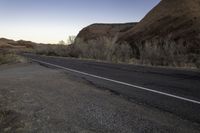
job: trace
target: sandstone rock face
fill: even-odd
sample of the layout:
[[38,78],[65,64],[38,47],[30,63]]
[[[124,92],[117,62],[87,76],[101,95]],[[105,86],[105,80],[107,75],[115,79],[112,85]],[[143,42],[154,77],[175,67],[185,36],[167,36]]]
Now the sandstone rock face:
[[119,36],[123,33],[127,31],[136,25],[136,23],[127,23],[123,24],[93,24],[81,30],[77,36],[77,38],[82,39],[85,41],[91,40],[95,40],[102,37],[113,37],[117,35],[119,35]]

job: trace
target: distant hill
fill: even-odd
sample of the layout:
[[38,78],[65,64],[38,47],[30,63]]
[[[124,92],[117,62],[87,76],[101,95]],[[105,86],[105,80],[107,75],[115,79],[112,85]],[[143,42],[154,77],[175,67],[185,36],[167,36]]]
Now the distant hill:
[[28,48],[32,48],[37,44],[35,43],[30,41],[26,41],[22,40],[16,41],[9,39],[4,38],[0,38],[0,49],[17,49]]
[[0,38],[0,48],[12,48],[13,46],[9,43],[14,43],[15,41],[14,40],[10,40],[5,38]]
[[116,35],[120,35],[125,32],[129,30],[129,29],[133,27],[138,23],[125,23],[123,24],[93,24],[89,26],[88,26],[81,30],[77,36],[77,38],[80,38],[84,40],[84,41],[93,40],[94,40],[101,37],[114,37]]

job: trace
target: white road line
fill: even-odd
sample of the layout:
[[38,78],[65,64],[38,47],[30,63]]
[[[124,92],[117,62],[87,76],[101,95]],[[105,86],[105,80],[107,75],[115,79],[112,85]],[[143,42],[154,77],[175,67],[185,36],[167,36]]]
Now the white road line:
[[102,76],[98,76],[91,74],[87,73],[72,69],[68,68],[53,64],[42,61],[40,61],[35,59],[29,58],[32,60],[36,62],[52,66],[63,69],[69,71],[77,73],[84,75],[85,75],[96,78],[101,79],[112,82],[123,85],[136,88],[147,91],[163,95],[174,98],[181,100],[182,100],[193,103],[198,104],[200,104],[200,101],[198,101],[186,98],[179,96],[178,96],[171,94],[159,91],[154,90],[147,88],[131,84],[115,80],[107,78],[101,77]]

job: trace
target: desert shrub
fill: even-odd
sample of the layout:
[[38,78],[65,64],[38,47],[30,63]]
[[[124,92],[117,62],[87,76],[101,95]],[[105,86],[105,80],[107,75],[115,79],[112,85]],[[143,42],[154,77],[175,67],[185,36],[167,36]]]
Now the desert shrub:
[[76,39],[75,45],[74,43],[72,47],[73,56],[81,58],[86,58],[100,60],[108,61],[113,62],[127,62],[130,60],[132,53],[132,51],[130,45],[126,43],[122,44],[117,43],[117,36],[113,38],[103,37],[96,40],[91,40],[87,42],[84,41],[80,39]]
[[34,48],[35,50],[33,51],[37,54],[52,56],[69,56],[69,51],[66,45],[58,45],[44,44],[42,45],[38,45]]
[[147,41],[143,44],[138,44],[140,51],[140,60],[142,64],[156,65],[165,66],[185,67],[199,67],[199,55],[191,52],[188,47],[190,46],[189,43],[180,39],[181,40],[175,41],[173,40],[168,37],[169,38],[160,39],[156,39],[149,41]]
[[174,41],[169,35],[165,38],[155,39],[149,40],[142,42],[133,42],[135,43],[130,45],[126,42],[122,43],[117,42],[118,39],[116,35],[114,38],[102,37],[98,39],[94,40],[84,41],[81,39],[76,38],[75,42],[70,45],[38,45],[35,49],[36,53],[45,55],[70,57],[81,58],[100,60],[117,63],[119,62],[132,63],[149,65],[160,66],[186,67],[193,67],[200,68],[200,53],[198,48],[191,48],[191,42],[188,42],[181,39]]
[[20,62],[24,62],[25,60],[25,59],[19,56],[14,53],[6,51],[0,51],[1,52],[0,55],[0,66],[2,64],[15,63]]

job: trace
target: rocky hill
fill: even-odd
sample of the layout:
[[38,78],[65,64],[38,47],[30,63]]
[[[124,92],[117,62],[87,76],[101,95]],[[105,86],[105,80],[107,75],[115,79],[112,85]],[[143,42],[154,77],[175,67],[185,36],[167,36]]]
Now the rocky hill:
[[162,39],[170,36],[173,41],[177,41],[181,40],[189,45],[189,49],[195,49],[199,53],[200,45],[200,0],[163,0],[155,7],[138,23],[116,24],[93,24],[81,30],[77,37],[77,38],[81,38],[85,41],[89,40],[93,40],[104,36],[108,37],[112,37],[118,34],[120,42],[127,42],[132,45],[136,42],[141,42],[149,40],[158,39]]
[[136,25],[136,23],[125,23],[123,24],[93,24],[89,26],[88,26],[81,30],[77,36],[77,38],[82,39],[85,41],[92,40],[94,40],[101,37],[114,37],[116,35],[120,35]]
[[128,44],[131,46],[132,54],[131,58],[135,58],[143,64],[172,66],[191,67],[196,67],[200,68],[200,0],[161,0],[159,4],[152,9],[139,23],[121,24],[94,24],[89,26],[85,28],[78,34],[78,38],[83,38],[84,41],[93,40],[103,37],[114,37],[117,33],[118,37],[117,44]]
[[186,41],[190,42],[195,46],[199,48],[200,44],[200,0],[162,0],[159,4],[148,13],[137,25],[133,27],[122,35],[120,39],[122,41],[126,41],[130,43],[134,43],[136,41],[141,41],[150,40],[156,38],[162,38],[170,35],[174,40],[177,40],[182,39]]

